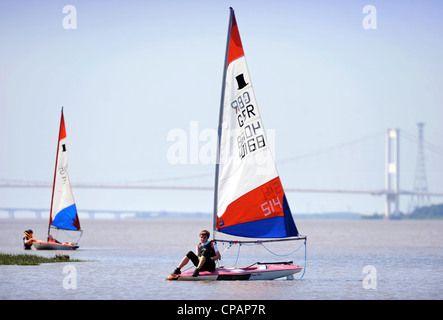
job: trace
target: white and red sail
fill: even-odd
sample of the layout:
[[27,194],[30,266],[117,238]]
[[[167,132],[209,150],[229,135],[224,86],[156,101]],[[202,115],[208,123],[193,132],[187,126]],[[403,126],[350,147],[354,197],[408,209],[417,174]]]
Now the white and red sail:
[[244,237],[267,238],[277,238],[299,236],[278,174],[257,105],[249,74],[237,24],[232,7],[229,23],[219,125],[219,144],[216,174],[214,208],[214,229],[220,232]]
[[53,191],[51,205],[49,225],[60,229],[73,230],[80,230],[80,224],[74,199],[72,192],[68,171],[67,141],[66,136],[66,132],[63,113],[63,109],[62,108],[57,151],[56,163],[53,186]]

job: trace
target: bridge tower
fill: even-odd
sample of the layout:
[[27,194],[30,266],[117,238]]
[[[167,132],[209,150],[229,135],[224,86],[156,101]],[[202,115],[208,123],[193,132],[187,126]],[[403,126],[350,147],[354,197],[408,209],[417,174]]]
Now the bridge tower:
[[386,194],[385,217],[387,219],[394,219],[399,217],[399,129],[388,129],[386,136]]
[[425,165],[424,146],[424,135],[423,131],[424,123],[417,123],[418,127],[418,147],[416,167],[414,186],[413,190],[414,194],[412,196],[411,201],[409,207],[409,212],[411,212],[418,208],[429,205],[430,201],[429,195],[424,195],[419,193],[428,193]]

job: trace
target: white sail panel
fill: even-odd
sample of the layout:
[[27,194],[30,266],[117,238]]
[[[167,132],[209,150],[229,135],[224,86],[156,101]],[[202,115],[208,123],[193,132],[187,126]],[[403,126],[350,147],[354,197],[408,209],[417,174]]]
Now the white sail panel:
[[[256,101],[244,56],[230,63],[227,71],[225,95],[223,112],[222,131],[220,147],[219,184],[217,216],[221,216],[225,211],[228,205],[243,195],[278,176],[277,172],[267,139]],[[246,84],[240,91],[239,86]]]

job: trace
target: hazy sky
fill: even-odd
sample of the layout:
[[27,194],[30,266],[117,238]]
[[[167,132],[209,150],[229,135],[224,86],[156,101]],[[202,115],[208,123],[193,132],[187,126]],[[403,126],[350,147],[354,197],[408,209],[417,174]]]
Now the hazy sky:
[[[155,1],[16,1],[2,0],[0,7],[0,183],[17,182],[52,183],[61,107],[64,106],[69,156],[69,170],[72,184],[131,184],[212,186],[214,178],[215,134],[218,121],[222,76],[230,5],[234,8],[254,89],[264,124],[274,144],[277,167],[285,188],[378,190],[385,188],[385,135],[388,128],[400,128],[401,189],[413,189],[417,152],[417,122],[424,122],[427,183],[430,191],[443,193],[443,3],[436,1]],[[78,209],[160,210],[192,212],[212,212],[213,196],[211,191],[73,189]],[[384,212],[384,196],[292,193],[286,195],[294,213],[341,211],[368,213]],[[51,189],[0,189],[0,207],[50,208]],[[401,197],[401,210],[407,210],[410,197]],[[362,13],[365,5],[372,5],[377,11]],[[443,203],[443,198],[432,198],[432,203]],[[376,19],[368,20],[368,14],[376,14]]]

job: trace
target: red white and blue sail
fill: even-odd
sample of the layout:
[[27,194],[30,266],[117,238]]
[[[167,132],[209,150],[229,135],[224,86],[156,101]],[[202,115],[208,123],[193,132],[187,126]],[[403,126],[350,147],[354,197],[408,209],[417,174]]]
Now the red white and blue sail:
[[80,222],[78,217],[77,210],[72,191],[68,171],[68,164],[67,145],[66,132],[63,113],[62,109],[58,142],[56,164],[54,178],[49,225],[60,229],[73,230],[80,230]]
[[264,238],[281,238],[298,236],[298,231],[296,227],[278,174],[256,101],[233,9],[231,7],[231,13],[229,25],[220,111],[219,132],[219,144],[216,174],[214,208],[214,229],[219,232],[243,237]]

